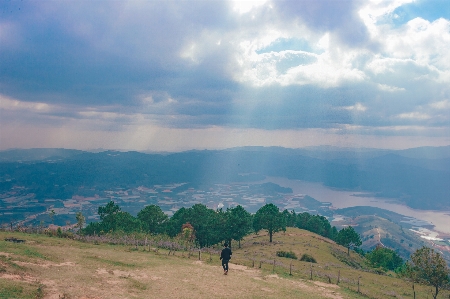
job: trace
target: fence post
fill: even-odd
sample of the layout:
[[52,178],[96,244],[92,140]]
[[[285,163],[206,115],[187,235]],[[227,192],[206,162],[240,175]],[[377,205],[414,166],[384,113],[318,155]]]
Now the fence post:
[[259,267],[260,269],[262,265],[262,261],[260,260]]
[[289,275],[292,276],[292,260],[290,263],[290,271]]
[[340,282],[340,270],[338,270],[338,274],[337,283],[336,282],[337,286]]
[[310,280],[312,280],[312,262],[310,265]]
[[361,276],[359,276],[358,279],[358,288],[357,292],[360,293],[360,280]]
[[275,269],[275,264],[276,262],[274,258],[273,263],[273,273]]
[[198,255],[198,259],[201,260],[201,250],[199,249]]

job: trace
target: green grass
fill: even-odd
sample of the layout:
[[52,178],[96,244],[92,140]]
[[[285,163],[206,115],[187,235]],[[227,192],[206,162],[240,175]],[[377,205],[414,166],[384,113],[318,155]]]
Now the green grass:
[[29,299],[43,298],[44,294],[42,286],[38,285],[20,282],[13,282],[1,279],[0,280],[0,299],[26,299],[31,298]]
[[290,251],[289,252],[285,251],[277,251],[276,254],[279,257],[281,257],[293,259],[298,259],[294,252]]
[[127,263],[114,260],[111,260],[103,258],[96,256],[86,256],[86,258],[100,262],[106,264],[119,267],[131,268],[135,268],[139,266],[138,265],[133,263]]
[[128,278],[129,283],[131,288],[134,289],[136,289],[142,291],[147,290],[147,285],[137,280],[132,278]]
[[317,262],[314,257],[308,254],[303,254],[301,258],[300,257],[300,261],[306,262],[317,263]]
[[27,269],[15,263],[9,258],[5,256],[1,256],[0,254],[0,273],[4,272],[8,272],[8,269],[21,270],[23,271]]
[[[22,243],[16,243],[5,241],[3,241],[5,237],[2,237],[0,243],[0,252],[12,253],[13,254],[17,256],[19,256],[27,258],[36,258],[46,260],[50,260],[50,258],[44,254],[43,254],[41,250],[39,250],[37,246],[30,246],[30,244]],[[31,240],[31,244],[32,243],[38,244],[39,243]],[[28,236],[30,236],[26,234],[20,238],[22,238]]]
[[[33,258],[37,258],[44,259],[44,260],[48,259],[48,258],[34,249],[30,248],[24,248],[23,252],[22,250],[22,255]],[[17,252],[16,253],[17,255]]]

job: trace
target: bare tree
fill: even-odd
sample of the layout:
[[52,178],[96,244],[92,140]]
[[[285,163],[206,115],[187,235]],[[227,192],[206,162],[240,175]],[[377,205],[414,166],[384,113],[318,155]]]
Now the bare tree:
[[79,230],[80,231],[83,227],[85,223],[85,218],[81,212],[77,212],[76,214],[77,226]]

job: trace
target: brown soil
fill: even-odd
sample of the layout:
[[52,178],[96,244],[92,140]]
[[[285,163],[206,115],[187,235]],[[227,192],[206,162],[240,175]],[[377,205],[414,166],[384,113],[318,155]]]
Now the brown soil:
[[[220,265],[211,265],[201,261],[193,261],[186,258],[163,256],[167,259],[167,263],[158,263],[149,266],[145,265],[131,268],[109,266],[87,265],[74,261],[66,261],[59,263],[47,262],[25,262],[15,261],[15,263],[28,268],[33,275],[23,275],[4,273],[0,275],[1,279],[21,281],[25,283],[39,283],[44,285],[45,299],[75,298],[82,299],[131,298],[208,298],[214,297],[219,298],[302,298],[306,295],[310,298],[326,298],[341,299],[345,297],[338,293],[340,287],[323,283],[306,281],[297,279],[293,280],[282,278],[275,274],[264,275],[260,270],[230,263],[228,276],[224,276]],[[145,262],[140,258],[151,259],[152,253],[138,254],[140,262]],[[119,255],[123,259],[123,252]],[[109,258],[114,261],[114,256]],[[15,255],[11,254],[12,260]]]

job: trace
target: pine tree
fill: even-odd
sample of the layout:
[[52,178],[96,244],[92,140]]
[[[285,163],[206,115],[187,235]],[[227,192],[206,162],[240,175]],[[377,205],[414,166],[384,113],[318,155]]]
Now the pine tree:
[[286,230],[286,225],[285,218],[281,212],[280,212],[278,207],[271,203],[265,205],[258,210],[255,214],[253,220],[253,226],[255,231],[257,232],[262,229],[265,229],[269,232],[270,242],[272,242],[273,233],[283,230]]
[[339,231],[337,236],[336,241],[338,244],[343,246],[347,248],[348,250],[348,255],[350,255],[350,248],[357,247],[363,244],[360,237],[358,233],[350,226],[349,226]]

